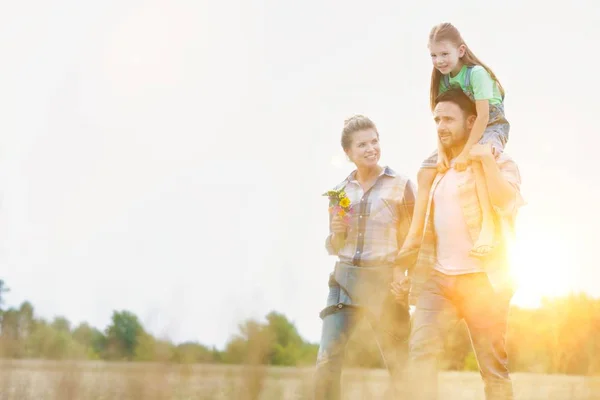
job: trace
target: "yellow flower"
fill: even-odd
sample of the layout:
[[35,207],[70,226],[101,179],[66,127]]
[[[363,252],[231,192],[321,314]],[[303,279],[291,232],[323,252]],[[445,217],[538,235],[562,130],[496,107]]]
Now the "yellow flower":
[[346,214],[347,213],[343,210],[340,210],[338,213],[338,214],[340,217],[344,217]]
[[340,200],[339,205],[344,208],[347,208],[350,204],[351,203],[348,197],[344,197],[344,198]]

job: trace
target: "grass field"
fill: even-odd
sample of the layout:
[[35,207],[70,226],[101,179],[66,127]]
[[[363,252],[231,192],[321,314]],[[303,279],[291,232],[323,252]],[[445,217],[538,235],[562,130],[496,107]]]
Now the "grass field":
[[[205,365],[172,365],[129,363],[83,362],[14,361],[0,361],[0,400],[65,400],[78,399],[109,400],[224,399],[248,400],[253,399],[269,400],[309,399],[312,369],[280,368],[252,368]],[[517,373],[513,375],[516,400],[585,400],[600,399],[600,382],[591,378]],[[382,370],[346,370],[344,374],[344,399],[378,399],[387,386],[387,373]],[[482,385],[479,374],[463,372],[445,372],[440,375],[440,400],[484,400]]]

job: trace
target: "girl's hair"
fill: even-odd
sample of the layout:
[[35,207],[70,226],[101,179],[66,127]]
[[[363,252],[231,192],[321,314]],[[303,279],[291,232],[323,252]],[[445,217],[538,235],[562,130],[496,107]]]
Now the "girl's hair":
[[[504,90],[502,86],[491,69],[478,59],[466,44],[456,27],[455,27],[450,23],[442,23],[433,27],[429,36],[429,43],[444,41],[448,41],[457,47],[464,45],[466,49],[464,56],[460,59],[464,65],[471,66],[479,65],[483,67],[497,84],[502,96],[504,96]],[[439,93],[439,89],[442,73],[434,67],[432,71],[430,93],[430,103],[432,111],[435,107],[435,100]]]

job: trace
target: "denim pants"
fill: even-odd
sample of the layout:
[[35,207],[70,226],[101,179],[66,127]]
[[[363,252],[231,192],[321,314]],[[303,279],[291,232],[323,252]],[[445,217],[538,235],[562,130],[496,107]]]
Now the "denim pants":
[[[362,318],[366,318],[374,332],[382,359],[392,378],[392,391],[391,395],[395,394],[396,386],[401,383],[401,374],[404,370],[408,352],[408,338],[410,330],[410,317],[407,307],[397,304],[390,295],[379,318],[373,318],[359,306],[339,302],[341,289],[338,285],[330,281],[327,304],[335,310],[323,316],[322,333],[318,355],[315,375],[314,400],[339,400],[341,396],[341,375],[346,346],[357,324]],[[380,290],[389,292],[389,287],[380,287]]]
[[438,389],[437,382],[437,361],[443,350],[447,333],[459,320],[464,319],[468,329],[483,381],[486,400],[513,400],[513,391],[508,369],[508,360],[505,344],[509,303],[513,293],[498,293],[494,291],[486,273],[478,273],[450,276],[434,271],[418,298],[413,316],[413,326],[409,343],[409,357],[407,382],[411,383],[409,390],[411,399],[420,400],[437,400]]

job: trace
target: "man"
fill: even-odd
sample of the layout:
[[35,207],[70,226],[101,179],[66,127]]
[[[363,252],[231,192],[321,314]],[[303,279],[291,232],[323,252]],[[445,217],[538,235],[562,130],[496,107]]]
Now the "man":
[[[520,177],[517,165],[505,153],[495,157],[488,145],[476,144],[470,152],[471,161],[481,163],[499,229],[498,237],[502,239],[496,252],[483,260],[468,256],[481,228],[481,210],[477,196],[474,174],[471,167],[461,173],[453,168],[435,177],[430,194],[423,240],[415,266],[408,271],[411,281],[410,302],[416,305],[413,316],[411,336],[409,342],[409,377],[411,399],[437,399],[437,361],[442,351],[447,332],[461,319],[466,322],[479,365],[487,400],[513,400],[513,391],[509,375],[505,340],[509,304],[514,290],[507,260],[507,233],[512,229],[518,209],[523,203],[520,193]],[[476,117],[475,104],[459,89],[446,91],[437,98],[434,114],[439,139],[448,153],[449,159],[454,159],[463,149]],[[392,285],[394,294],[403,295],[402,291],[395,281]]]
[[404,276],[406,270],[396,265],[396,256],[404,241],[410,225],[414,206],[414,187],[408,179],[389,168],[379,165],[380,153],[379,134],[373,122],[366,117],[358,115],[346,120],[343,130],[341,141],[343,149],[356,168],[335,190],[343,189],[351,203],[352,211],[344,217],[340,216],[335,208],[330,208],[330,233],[325,241],[329,254],[338,256],[334,271],[330,276],[327,303],[320,315],[323,320],[322,334],[317,361],[315,379],[315,400],[338,400],[341,395],[340,379],[346,344],[359,320],[366,318],[375,333],[382,358],[392,377],[392,382],[397,383],[407,357],[410,318],[406,298],[403,305],[398,304],[389,289],[394,273]]

